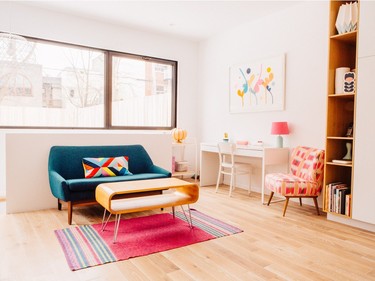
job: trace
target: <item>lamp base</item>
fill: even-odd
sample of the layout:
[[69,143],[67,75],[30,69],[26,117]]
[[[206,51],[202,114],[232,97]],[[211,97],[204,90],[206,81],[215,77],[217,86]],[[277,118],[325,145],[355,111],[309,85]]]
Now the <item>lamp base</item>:
[[283,148],[283,139],[281,135],[278,135],[276,138],[276,147],[279,148]]
[[352,160],[352,156],[351,152],[352,148],[352,144],[348,142],[349,143],[346,143],[347,152],[346,155],[342,158],[345,160]]

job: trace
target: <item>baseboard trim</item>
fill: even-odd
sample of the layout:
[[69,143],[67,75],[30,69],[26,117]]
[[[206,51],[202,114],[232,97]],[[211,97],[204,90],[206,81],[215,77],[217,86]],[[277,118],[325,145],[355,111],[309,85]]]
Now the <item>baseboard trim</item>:
[[373,224],[368,223],[360,221],[353,219],[343,217],[327,213],[327,219],[331,221],[333,221],[347,225],[358,228],[366,230],[371,232],[375,232],[375,225]]

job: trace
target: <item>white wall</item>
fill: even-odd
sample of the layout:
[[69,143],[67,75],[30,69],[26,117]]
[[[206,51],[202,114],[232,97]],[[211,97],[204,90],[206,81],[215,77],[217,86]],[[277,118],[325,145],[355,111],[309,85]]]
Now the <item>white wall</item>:
[[[328,1],[316,1],[301,3],[259,20],[239,26],[201,43],[199,50],[199,82],[200,136],[203,141],[217,141],[223,138],[223,132],[228,132],[230,138],[235,140],[244,139],[251,141],[263,140],[265,144],[274,145],[275,137],[270,135],[271,121],[289,121],[291,134],[284,138],[284,145],[291,147],[299,145],[306,145],[324,149],[326,109],[328,26]],[[229,67],[283,53],[286,53],[286,105],[284,111],[233,114],[229,114]]]
[[6,193],[5,186],[6,179],[5,178],[5,171],[6,167],[5,162],[6,159],[5,154],[5,135],[0,133],[0,197],[5,197]]
[[[190,137],[197,137],[196,118],[190,114],[196,111],[197,83],[197,59],[198,47],[197,43],[173,37],[139,31],[105,23],[40,9],[14,2],[10,5],[0,0],[0,31],[10,31],[21,35],[70,43],[92,47],[169,59],[178,61],[178,89],[177,108],[178,116],[177,125],[188,130]],[[14,206],[18,203],[12,201],[18,196],[12,196],[12,190],[20,187],[12,184],[17,178],[7,178],[5,187],[5,172],[0,175],[0,195],[7,189],[7,202],[8,210],[24,210],[24,206]],[[4,134],[13,130],[0,130],[0,152],[4,151]],[[118,131],[101,131],[96,133],[104,136],[117,135]],[[35,209],[51,206],[49,202],[45,204],[40,197],[38,206],[34,205]],[[11,157],[22,158],[21,150],[18,152],[14,150]],[[70,131],[71,135],[85,133],[83,131],[76,130]],[[43,168],[38,175],[41,177],[45,176],[46,167]],[[51,135],[46,141],[50,145],[55,138]],[[24,143],[29,142],[28,132],[24,136]],[[10,171],[8,176],[17,177],[15,172]],[[159,153],[168,155],[168,151],[159,150]],[[149,144],[154,145],[152,139]],[[81,138],[72,138],[77,141]],[[34,137],[30,134],[30,140]],[[5,157],[2,152],[1,157]],[[121,133],[128,134],[126,131]]]
[[170,139],[170,134],[151,133],[146,133],[128,132],[126,135],[120,132],[114,133],[109,136],[102,133],[93,131],[79,134],[60,131],[62,132],[12,133],[5,134],[6,168],[6,177],[7,213],[11,213],[53,208],[57,208],[57,200],[52,196],[49,185],[48,176],[48,158],[50,148],[54,145],[113,145],[140,144],[144,146],[155,164],[169,170],[171,169],[171,163],[172,151]]

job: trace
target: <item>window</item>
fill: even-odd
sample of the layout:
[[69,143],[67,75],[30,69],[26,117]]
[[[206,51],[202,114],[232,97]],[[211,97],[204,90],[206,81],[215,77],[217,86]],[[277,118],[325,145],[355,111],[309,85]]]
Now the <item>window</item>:
[[173,61],[145,57],[53,42],[36,39],[20,40],[9,40],[0,36],[0,127],[37,127],[60,128],[115,128],[138,129],[169,129],[175,127],[176,121],[176,84],[177,62]]
[[174,62],[128,55],[111,54],[112,77],[112,92],[111,107],[112,111],[111,118],[113,126],[136,127],[146,127],[150,128],[157,127],[170,128],[175,125],[173,118],[174,114],[174,105],[175,101],[174,96],[174,83],[172,78],[176,66]]

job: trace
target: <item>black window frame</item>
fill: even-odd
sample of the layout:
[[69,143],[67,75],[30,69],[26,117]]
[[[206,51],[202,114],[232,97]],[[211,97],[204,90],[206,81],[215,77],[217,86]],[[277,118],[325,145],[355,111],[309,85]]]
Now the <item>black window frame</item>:
[[[177,75],[178,63],[177,61],[164,59],[153,57],[122,52],[112,51],[108,51],[107,62],[107,67],[106,74],[108,74],[107,79],[107,91],[108,89],[107,102],[108,106],[106,106],[108,112],[106,120],[111,124],[107,125],[112,129],[152,130],[170,130],[176,127],[177,121]],[[160,127],[150,126],[116,126],[112,125],[112,107],[108,104],[112,102],[112,60],[113,56],[118,57],[133,58],[138,60],[142,60],[151,62],[168,64],[172,66],[172,86],[171,119],[171,126],[166,127],[158,126]]]
[[[64,127],[56,126],[10,126],[0,125],[0,129],[52,129],[65,130],[69,129],[76,130],[170,130],[176,127],[177,123],[177,93],[178,71],[178,61],[155,57],[124,52],[113,50],[105,49],[70,43],[21,35],[17,34],[31,41],[45,43],[53,45],[59,45],[69,47],[74,47],[103,52],[104,56],[104,102],[103,127],[74,127],[68,126]],[[112,94],[111,90],[112,86],[112,56],[121,56],[135,58],[139,60],[144,60],[161,63],[164,63],[172,66],[172,80],[171,125],[166,127],[162,126],[116,126],[112,125],[112,109],[111,105],[112,99]]]

